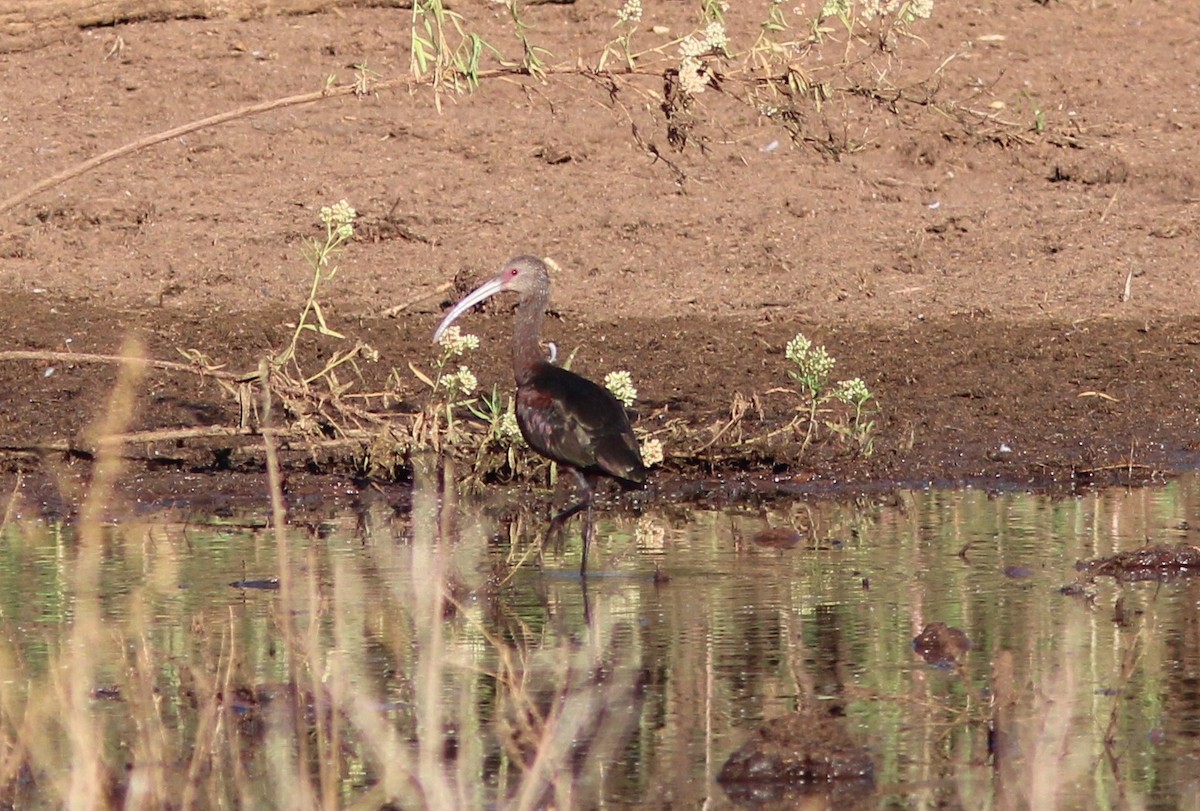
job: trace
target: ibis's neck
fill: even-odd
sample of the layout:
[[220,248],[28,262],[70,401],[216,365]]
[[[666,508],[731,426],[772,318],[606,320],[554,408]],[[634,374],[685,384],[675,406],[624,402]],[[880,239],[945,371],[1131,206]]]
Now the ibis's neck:
[[513,346],[513,363],[516,380],[518,385],[528,379],[537,364],[545,360],[540,343],[541,330],[549,297],[547,291],[538,291],[523,297],[518,304],[515,315]]

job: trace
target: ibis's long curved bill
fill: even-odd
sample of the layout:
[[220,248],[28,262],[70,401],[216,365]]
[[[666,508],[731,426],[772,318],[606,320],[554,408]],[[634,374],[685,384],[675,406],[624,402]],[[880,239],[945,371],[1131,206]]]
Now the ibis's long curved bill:
[[437,343],[450,325],[460,316],[474,306],[493,295],[504,290],[504,279],[496,278],[483,284],[470,293],[455,305],[446,315],[434,332],[433,341]]

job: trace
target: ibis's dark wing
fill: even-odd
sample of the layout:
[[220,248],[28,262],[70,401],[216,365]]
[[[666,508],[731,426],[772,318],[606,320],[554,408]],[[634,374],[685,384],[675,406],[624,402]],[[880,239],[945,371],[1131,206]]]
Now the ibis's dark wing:
[[539,365],[531,376],[518,387],[516,413],[523,436],[533,449],[546,457],[581,470],[599,472],[635,483],[644,483],[646,472],[634,434],[622,404],[606,389],[570,371],[545,363]]

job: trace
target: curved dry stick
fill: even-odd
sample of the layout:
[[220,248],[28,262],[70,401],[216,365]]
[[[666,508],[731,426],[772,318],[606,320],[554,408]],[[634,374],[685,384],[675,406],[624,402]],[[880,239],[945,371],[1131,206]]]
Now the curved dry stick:
[[[9,454],[76,453],[93,454],[100,445],[113,444],[133,445],[160,442],[178,442],[191,439],[224,438],[244,438],[248,440],[262,436],[262,431],[248,432],[235,426],[213,425],[179,429],[155,429],[118,434],[106,437],[98,442],[81,444],[71,439],[56,440],[42,444],[20,445],[0,445],[0,457]],[[344,447],[360,447],[370,441],[370,435],[361,431],[354,431],[340,438],[311,441],[311,437],[301,432],[277,429],[271,432],[273,436],[292,441],[306,441],[312,448],[333,449]],[[121,458],[130,459],[145,459],[146,455],[126,451]],[[241,448],[252,452],[257,446],[250,444]]]
[[440,285],[431,290],[427,290],[413,297],[406,301],[388,308],[379,313],[380,317],[394,318],[401,312],[413,305],[424,300],[451,290],[454,286],[454,282],[448,282]]
[[[40,193],[110,162],[145,148],[180,136],[242,118],[281,108],[318,102],[324,99],[354,94],[358,88],[353,84],[270,100],[198,120],[147,136],[91,158],[44,179],[0,202],[0,215]],[[393,80],[377,84],[374,87],[384,87],[399,83],[404,80]]]
[[[0,202],[0,216],[40,193],[112,161],[153,145],[193,132],[272,110],[318,102],[325,99],[376,91],[402,85],[410,90],[418,86],[435,82],[432,76],[399,78],[375,82],[365,89],[358,83],[326,88],[322,90],[269,100],[198,120],[147,136],[91,158],[46,178]],[[577,75],[592,79],[605,77],[612,81],[621,76],[655,77],[661,75],[661,66],[638,66],[618,71],[593,68],[580,64],[541,68],[539,76],[562,75]],[[519,66],[512,65],[478,72],[474,80],[517,76],[530,77],[529,71]],[[654,157],[667,163],[678,175],[682,173],[655,149],[648,148]],[[635,140],[642,140],[634,129]]]
[[195,121],[142,138],[84,161],[43,180],[0,202],[0,215],[40,193],[109,162],[149,146],[186,134],[241,118],[280,108],[316,102],[324,98],[352,94],[356,88],[352,85],[286,97],[263,102]]
[[[276,109],[319,102],[325,99],[364,93],[360,85],[350,84],[307,93],[273,99],[212,116],[149,135],[86,160],[40,181],[0,202],[0,216],[38,194],[112,161],[153,145],[193,132]],[[400,86],[410,89],[433,82],[431,77],[406,77],[372,83],[366,92]],[[479,72],[475,77],[480,80],[514,75],[529,76],[521,67],[503,67]],[[544,69],[543,75],[592,75],[598,72],[581,66],[561,66]],[[655,73],[636,69],[623,73],[650,75]],[[606,71],[604,75],[614,75]]]
[[[51,351],[13,351],[0,351],[0,361],[43,361],[55,363],[96,363],[121,364],[134,359],[125,356]],[[244,381],[248,376],[243,374],[234,373],[215,368],[208,368],[192,364],[171,361],[137,358],[152,368],[184,372],[238,382]]]

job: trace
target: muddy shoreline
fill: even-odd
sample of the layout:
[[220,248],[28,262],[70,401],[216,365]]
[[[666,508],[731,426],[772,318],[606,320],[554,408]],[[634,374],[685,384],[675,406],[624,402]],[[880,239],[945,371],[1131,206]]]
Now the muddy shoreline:
[[[1193,370],[1200,355],[1200,319],[1183,319],[1149,328],[1145,323],[1105,319],[1070,322],[1020,323],[978,317],[918,320],[904,326],[802,325],[734,319],[648,319],[589,322],[565,314],[551,321],[549,337],[577,351],[577,368],[598,377],[624,359],[636,359],[639,425],[652,430],[675,424],[678,440],[666,440],[668,462],[655,473],[654,497],[702,500],[953,484],[1062,490],[1115,482],[1133,484],[1159,480],[1200,460],[1200,413],[1195,404]],[[230,370],[251,369],[287,334],[287,312],[189,315],[166,309],[117,311],[84,303],[16,296],[11,335],[18,339],[13,349],[47,350],[38,328],[55,323],[70,353],[117,354],[128,334],[142,336],[149,357],[169,359],[198,344]],[[116,377],[116,364],[34,360],[0,361],[0,464],[7,473],[85,476],[92,452],[89,429],[102,414]],[[740,442],[776,430],[793,416],[798,401],[789,391],[781,349],[797,328],[824,344],[838,360],[837,374],[862,377],[876,395],[876,441],[869,457],[831,439],[800,453],[798,436],[788,433],[760,446]],[[263,460],[258,438],[218,436],[138,443],[128,446],[129,473],[151,497],[171,501],[202,475],[206,491],[256,494]],[[135,432],[237,425],[237,404],[217,383],[188,373],[150,371],[139,395]],[[410,359],[425,363],[432,353],[427,331],[440,309],[435,300],[427,312],[398,319],[346,318],[348,337],[367,341],[381,352],[381,361],[364,367],[364,389],[383,383],[393,367]],[[296,493],[328,491],[368,481],[355,466],[353,448],[322,454],[299,441],[283,447],[283,460]],[[471,320],[483,343],[473,364],[484,390],[511,388],[507,359],[508,312],[496,309]],[[728,423],[735,394],[754,405],[712,444],[706,441]],[[418,393],[395,406],[397,417],[419,406]]]

